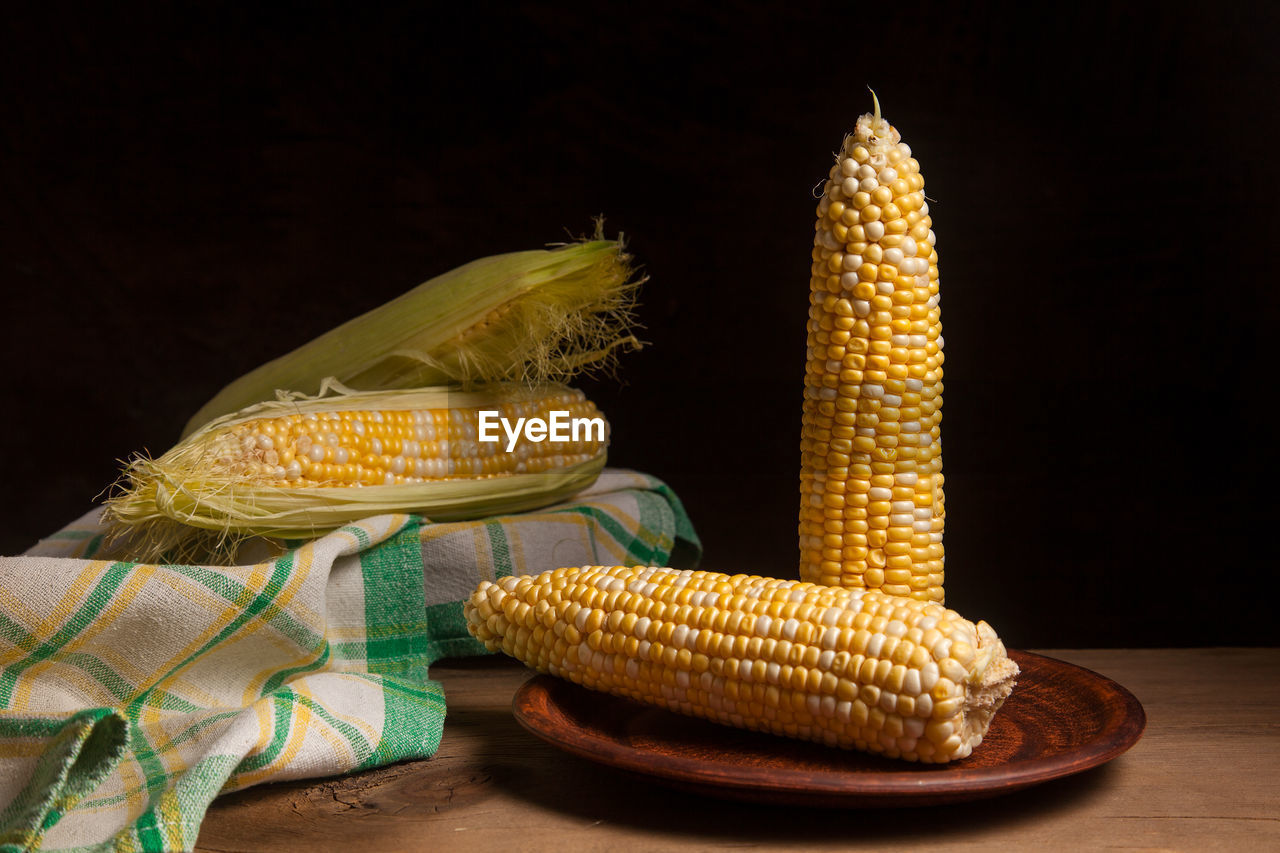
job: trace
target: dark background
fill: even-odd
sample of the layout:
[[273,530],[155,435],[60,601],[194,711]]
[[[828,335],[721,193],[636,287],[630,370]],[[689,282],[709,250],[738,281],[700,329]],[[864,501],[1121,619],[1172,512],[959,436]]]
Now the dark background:
[[539,246],[587,231],[600,213],[649,273],[640,315],[648,348],[623,360],[620,382],[582,382],[615,424],[611,463],[660,475],[683,497],[714,569],[795,575],[799,420],[814,196],[843,135],[869,106],[869,84],[922,163],[938,239],[947,355],[944,430],[949,605],[992,622],[1014,647],[1273,644],[1280,640],[1267,596],[1276,593],[1274,368],[1262,336],[1275,333],[1278,4],[1074,4],[1058,11],[979,3],[948,11],[903,3],[627,4],[627,11],[537,3],[495,7],[393,2],[366,7],[301,4],[9,8],[0,53],[0,277],[3,295],[4,480],[0,551],[13,554],[85,511],[132,451],[167,449],[193,411],[231,378],[446,269],[484,255]]

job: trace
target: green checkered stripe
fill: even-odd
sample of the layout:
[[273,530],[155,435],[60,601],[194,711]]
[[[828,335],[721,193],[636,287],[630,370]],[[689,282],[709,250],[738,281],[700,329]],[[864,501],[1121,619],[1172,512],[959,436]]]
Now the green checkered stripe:
[[221,568],[93,560],[101,540],[95,512],[41,542],[22,557],[0,558],[0,850],[191,850],[208,804],[219,794],[266,782],[331,775],[434,754],[442,735],[446,710],[443,689],[427,675],[432,661],[485,652],[466,632],[461,602],[481,579],[582,563],[694,565],[699,543],[678,499],[663,482],[636,472],[606,469],[595,485],[569,502],[528,514],[437,525],[408,515],[383,515],[352,524],[262,564]]

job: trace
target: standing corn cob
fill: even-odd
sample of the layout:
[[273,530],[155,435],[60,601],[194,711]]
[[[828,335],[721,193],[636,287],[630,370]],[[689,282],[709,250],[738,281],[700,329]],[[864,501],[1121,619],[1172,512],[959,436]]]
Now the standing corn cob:
[[871,588],[921,599],[943,601],[943,483],[940,434],[943,362],[935,240],[919,166],[896,129],[882,119],[877,101],[874,114],[862,115],[838,156],[819,204],[813,256],[801,451],[800,576],[813,582]]
[[923,762],[940,763],[965,757],[980,743],[994,714],[1013,688],[1018,669],[986,622],[975,625],[939,604],[863,590],[749,576],[648,567],[581,567],[481,583],[463,607],[469,630],[491,650],[500,650],[537,669],[582,685],[725,724]]
[[[131,557],[153,559],[190,541],[198,528],[221,537],[268,536],[307,537],[375,513],[420,512],[436,521],[520,511],[550,504],[590,485],[605,464],[607,423],[596,408],[580,391],[556,385],[532,387],[509,385],[468,392],[447,388],[381,392],[260,404],[208,424],[157,459],[140,458],[130,463],[123,492],[108,502],[107,519],[120,534],[131,528],[142,531]],[[497,420],[538,419],[549,424],[557,411],[564,440],[511,440]],[[498,441],[480,441],[480,412],[496,412],[487,419],[488,435]]]

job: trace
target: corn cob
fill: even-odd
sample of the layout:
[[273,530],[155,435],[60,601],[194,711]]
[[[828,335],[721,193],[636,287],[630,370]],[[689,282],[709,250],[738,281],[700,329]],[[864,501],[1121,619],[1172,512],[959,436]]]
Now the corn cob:
[[618,347],[640,345],[627,331],[640,280],[634,280],[631,259],[618,241],[603,240],[599,224],[596,238],[551,249],[510,253],[482,258],[442,274],[234,380],[191,417],[182,435],[188,435],[210,420],[275,397],[278,391],[312,396],[321,394],[324,382],[335,382],[359,392],[506,381],[563,381],[585,369],[607,363]]
[[940,430],[943,365],[937,251],[919,165],[897,130],[881,118],[877,100],[874,113],[862,116],[844,143],[819,200],[812,264],[802,441],[801,506],[799,520],[801,578],[818,583],[863,587],[940,602],[944,597],[944,509]]
[[[138,458],[128,467],[122,492],[108,501],[107,520],[119,534],[141,526],[145,543],[134,542],[135,557],[154,558],[184,543],[198,527],[225,536],[307,537],[374,513],[418,512],[438,521],[518,511],[552,503],[591,484],[605,463],[608,423],[581,391],[548,384],[540,387],[504,386],[469,392],[446,388],[344,395],[340,397],[271,402],[212,422],[157,459]],[[560,412],[562,440],[529,440],[504,434],[499,418],[513,425],[521,418],[551,421],[551,412]],[[488,441],[480,441],[481,411],[495,412],[484,419]]]
[[981,741],[994,714],[1013,688],[1018,669],[986,622],[973,624],[940,604],[864,590],[750,576],[650,567],[580,567],[482,582],[463,606],[469,630],[492,651],[500,650],[536,669],[599,690],[725,724],[921,762],[942,763],[966,757]]

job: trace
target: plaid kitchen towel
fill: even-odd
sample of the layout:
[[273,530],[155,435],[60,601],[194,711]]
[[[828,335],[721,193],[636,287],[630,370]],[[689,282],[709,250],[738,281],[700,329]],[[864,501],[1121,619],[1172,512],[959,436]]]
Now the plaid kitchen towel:
[[191,850],[208,804],[217,795],[263,782],[330,775],[433,754],[441,737],[446,705],[441,686],[428,678],[428,665],[442,657],[484,653],[465,630],[460,603],[481,579],[581,564],[694,564],[699,544],[678,500],[664,483],[636,472],[607,469],[593,486],[566,503],[530,513],[470,522],[432,524],[411,515],[383,515],[355,523],[258,565],[217,568],[187,565],[148,565],[92,559],[102,540],[95,511],[20,556],[0,560],[0,850],[52,849]]

